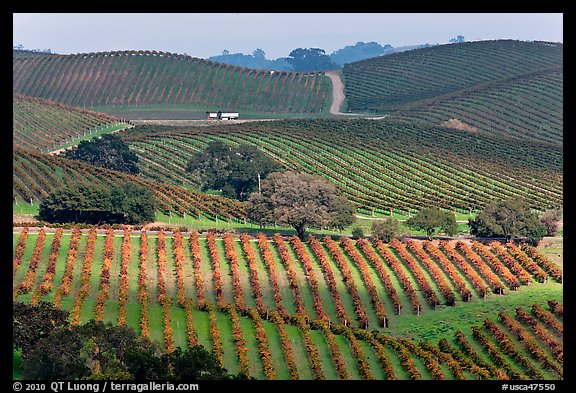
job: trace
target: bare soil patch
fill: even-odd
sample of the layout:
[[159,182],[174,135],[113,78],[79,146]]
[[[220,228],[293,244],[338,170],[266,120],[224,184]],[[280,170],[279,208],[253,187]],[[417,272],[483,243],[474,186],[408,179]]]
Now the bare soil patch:
[[466,131],[471,132],[478,132],[477,128],[471,126],[466,124],[460,120],[455,118],[452,118],[442,123],[443,126],[454,129]]

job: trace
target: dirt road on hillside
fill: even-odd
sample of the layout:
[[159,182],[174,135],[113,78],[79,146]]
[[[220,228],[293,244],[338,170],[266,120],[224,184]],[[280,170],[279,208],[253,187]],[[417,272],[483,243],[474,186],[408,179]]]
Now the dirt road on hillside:
[[352,115],[348,113],[344,113],[340,112],[340,108],[345,98],[344,91],[344,86],[337,71],[328,71],[324,74],[331,79],[333,88],[332,89],[332,101],[330,109],[330,114],[341,115]]

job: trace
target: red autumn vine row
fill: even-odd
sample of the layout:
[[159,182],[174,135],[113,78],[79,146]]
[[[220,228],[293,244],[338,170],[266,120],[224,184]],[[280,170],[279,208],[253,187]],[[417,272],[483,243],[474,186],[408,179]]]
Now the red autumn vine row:
[[169,302],[167,295],[165,279],[166,273],[166,243],[165,234],[163,230],[158,231],[157,248],[157,300],[159,304],[164,304],[165,302]]
[[280,287],[276,273],[275,262],[268,245],[268,242],[266,237],[263,233],[259,233],[257,237],[258,239],[258,244],[260,252],[262,259],[267,267],[269,272],[269,276],[272,283],[274,300],[276,304],[276,308],[282,317],[287,317],[288,313],[282,303],[282,296],[280,291]]
[[38,235],[33,254],[29,262],[29,266],[27,271],[22,282],[15,288],[14,293],[14,300],[21,294],[27,294],[31,289],[34,283],[36,276],[36,271],[39,265],[42,255],[43,247],[46,235],[45,231],[42,227]]
[[[329,236],[324,236],[324,243],[338,266],[343,275],[346,286],[347,287],[353,302],[356,315],[357,315],[360,326],[367,327],[369,322],[366,311],[358,293],[351,271],[347,263],[336,242]],[[380,322],[384,322],[385,316],[381,320],[379,315]],[[376,293],[376,302],[378,297]]]
[[318,318],[322,320],[328,320],[329,318],[325,312],[321,298],[319,294],[318,283],[314,274],[312,262],[308,253],[304,248],[303,242],[296,236],[292,236],[290,239],[291,244],[299,260],[302,261],[306,274],[309,283],[312,291],[314,304],[314,309]]
[[467,278],[468,278],[480,297],[485,299],[489,292],[489,288],[484,282],[478,274],[464,259],[460,254],[458,254],[451,244],[447,241],[440,241],[440,248],[445,252],[448,257],[450,261],[455,262],[458,267],[462,270]]
[[417,242],[409,238],[406,242],[406,247],[415,254],[424,265],[432,277],[438,288],[446,300],[446,305],[452,306],[456,304],[456,296],[444,278],[444,275],[438,266],[431,260],[429,255],[419,246]]
[[327,284],[334,301],[337,316],[340,323],[346,324],[352,320],[346,311],[343,305],[338,292],[335,279],[330,265],[328,261],[327,256],[322,247],[320,242],[311,236],[308,239],[308,244],[310,245],[311,249],[319,263],[325,276],[325,280]]
[[230,264],[230,268],[232,275],[232,281],[235,305],[241,314],[245,314],[247,310],[240,279],[240,275],[238,263],[238,258],[234,246],[234,242],[232,237],[230,233],[226,233],[223,237],[226,257]]
[[94,319],[97,321],[103,321],[104,315],[105,301],[108,299],[110,286],[110,272],[112,260],[114,253],[113,240],[114,242],[114,230],[108,229],[106,233],[103,256],[103,261],[100,280],[100,287],[96,302]]
[[328,322],[324,320],[316,320],[311,322],[313,325],[314,329],[322,331],[327,341],[331,354],[331,358],[336,368],[338,374],[338,378],[345,380],[349,379],[348,373],[346,369],[345,363],[341,355],[338,347],[335,341],[335,336],[330,327]]
[[70,325],[80,325],[80,314],[84,300],[88,296],[90,288],[91,269],[92,267],[95,245],[97,234],[96,229],[91,229],[88,236],[87,246],[86,246],[83,266],[80,278],[80,289],[76,295],[74,304],[70,314]]
[[421,359],[433,380],[445,380],[446,378],[439,363],[436,360],[429,352],[420,347],[408,339],[402,338],[397,339],[411,352]]
[[380,277],[397,313],[397,315],[401,315],[402,305],[398,297],[397,291],[393,285],[389,275],[386,271],[380,259],[377,254],[371,246],[368,240],[364,238],[358,240],[356,244],[362,251],[371,264],[376,270]]
[[513,274],[511,272],[494,254],[490,252],[488,248],[478,241],[474,241],[472,244],[472,249],[482,257],[483,257],[490,267],[495,270],[500,277],[504,280],[506,284],[511,290],[517,290],[520,286],[520,282],[517,277]]
[[477,343],[487,351],[489,357],[493,362],[496,367],[503,370],[511,380],[526,380],[530,379],[528,376],[521,372],[516,371],[506,359],[502,357],[501,352],[497,346],[492,342],[482,330],[482,328],[478,326],[472,326],[472,334]]
[[418,347],[434,356],[439,364],[445,364],[449,369],[453,376],[453,380],[465,380],[466,378],[464,374],[464,367],[449,353],[442,352],[439,348],[433,345],[427,341],[419,341]]
[[125,229],[124,232],[123,242],[121,248],[121,263],[118,296],[118,313],[117,326],[126,326],[126,321],[127,306],[129,291],[129,276],[128,269],[132,253],[131,246],[131,229]]
[[26,241],[29,230],[26,226],[21,232],[19,238],[16,248],[15,252],[15,256],[13,260],[13,279],[19,267],[23,257],[26,246]]
[[438,348],[442,353],[451,355],[454,360],[458,362],[461,367],[465,370],[478,377],[478,379],[485,380],[490,379],[492,374],[489,368],[486,367],[491,366],[492,370],[496,368],[495,367],[486,363],[482,366],[481,366],[472,360],[472,357],[467,356],[464,352],[453,347],[445,338],[441,338],[438,343]]
[[535,277],[537,281],[541,283],[545,283],[548,278],[548,274],[530,258],[527,256],[521,248],[510,242],[506,244],[506,247],[510,252],[515,259],[529,272]]
[[209,303],[207,307],[208,309],[210,325],[209,332],[212,342],[212,351],[219,365],[224,368],[223,351],[222,343],[219,335],[219,331],[217,323],[216,315],[212,306]]
[[504,288],[502,284],[498,278],[480,257],[471,248],[461,241],[456,241],[456,249],[462,253],[463,253],[465,258],[472,263],[489,284],[491,288],[493,293],[502,294],[504,293]]
[[215,239],[215,235],[213,231],[209,231],[206,237],[207,245],[209,250],[210,258],[212,262],[213,269],[213,273],[214,289],[217,302],[217,308],[222,309],[226,306],[226,302],[223,295],[223,286],[221,274],[219,258]]
[[421,311],[421,305],[419,301],[416,293],[408,277],[404,272],[400,263],[393,255],[384,243],[380,240],[376,240],[374,244],[386,263],[395,273],[401,284],[412,305],[413,310],[419,315]]
[[498,325],[488,318],[484,321],[484,328],[491,333],[502,350],[507,355],[523,368],[527,375],[533,378],[542,380],[546,378],[540,371],[536,369],[525,355],[516,348],[516,346],[509,337]]
[[256,339],[258,343],[258,349],[260,358],[262,361],[262,365],[263,371],[265,378],[269,380],[273,380],[277,379],[277,375],[272,362],[272,355],[269,348],[269,344],[263,324],[262,320],[258,311],[251,307],[248,311],[248,315],[253,321],[255,325]]
[[307,315],[307,314],[298,285],[298,281],[293,267],[294,263],[292,259],[289,254],[288,249],[281,235],[277,233],[272,237],[278,249],[282,263],[288,275],[289,285],[294,295],[296,308],[296,313],[300,315]]
[[197,306],[200,310],[204,310],[206,305],[206,300],[205,293],[204,284],[202,276],[201,263],[201,254],[199,241],[197,232],[191,232],[189,239],[189,245],[193,263],[194,271],[194,280],[196,291],[196,302]]
[[184,270],[184,240],[182,235],[177,228],[173,233],[173,249],[176,272],[177,282],[177,293],[176,297],[177,303],[180,307],[184,308],[186,301],[185,279]]
[[163,308],[163,322],[164,342],[164,346],[165,352],[169,353],[173,352],[175,348],[173,330],[171,322],[171,308],[172,304],[168,299],[162,304]]
[[546,272],[556,280],[561,283],[563,279],[563,273],[561,269],[551,261],[544,255],[537,250],[537,248],[526,243],[521,245],[521,249],[539,266]]
[[563,372],[563,368],[555,362],[541,349],[533,338],[520,323],[509,315],[501,311],[498,316],[498,320],[511,332],[516,336],[519,341],[534,360],[538,362],[547,370],[554,370],[562,379]]
[[426,300],[434,309],[440,304],[440,300],[430,285],[427,278],[425,276],[415,260],[405,248],[401,241],[396,239],[392,239],[389,244],[400,256],[407,264],[409,268],[412,272],[418,284],[422,290],[422,292]]
[[546,301],[549,306],[551,312],[558,317],[558,318],[563,319],[563,304],[553,300]]
[[239,363],[240,373],[245,373],[243,374],[249,375],[250,368],[247,350],[248,350],[245,339],[243,335],[240,323],[239,318],[234,307],[229,303],[225,308],[221,310],[227,314],[230,318],[232,323],[232,334],[235,345]]
[[50,252],[48,265],[44,274],[41,282],[36,286],[33,297],[31,303],[33,304],[37,304],[41,296],[48,294],[53,288],[53,283],[54,277],[56,273],[56,265],[58,257],[63,229],[59,227],[56,231],[51,247],[51,252]]
[[563,342],[557,338],[547,329],[543,327],[541,323],[529,313],[524,310],[520,308],[516,308],[516,317],[518,320],[527,324],[531,327],[535,334],[541,341],[545,343],[557,360],[561,363],[563,363]]
[[377,356],[383,371],[385,375],[387,380],[396,380],[396,378],[392,364],[389,360],[383,345],[380,341],[378,341],[374,333],[365,329],[351,328],[351,330],[357,338],[359,338],[365,341],[371,345]]
[[506,265],[510,270],[520,281],[524,285],[529,285],[533,281],[531,276],[515,259],[511,257],[501,243],[496,241],[492,241],[489,245],[495,252],[498,256]]
[[450,279],[454,284],[464,302],[467,302],[471,299],[472,295],[466,284],[459,274],[454,266],[438,248],[433,242],[427,240],[423,242],[423,248],[429,253],[432,258],[436,260],[442,270],[447,273]]
[[147,273],[148,253],[149,251],[147,234],[144,229],[141,233],[140,241],[139,260],[140,266],[138,282],[138,301],[141,306],[141,318],[140,323],[141,331],[141,335],[145,337],[150,337],[149,307],[149,297],[147,284],[148,280]]
[[342,236],[341,243],[345,250],[352,259],[360,271],[363,280],[367,288],[371,298],[372,304],[378,320],[378,325],[381,327],[388,327],[388,318],[382,302],[379,298],[375,285],[371,277],[368,266],[367,264],[350,239]]
[[444,297],[448,306],[455,306],[456,297],[451,288],[445,279],[443,273],[439,267],[431,260],[429,256],[414,240],[408,239],[406,243],[407,248],[417,255],[419,259],[424,265]]
[[310,332],[310,327],[306,321],[306,316],[299,314],[295,314],[292,318],[295,325],[301,329],[302,335],[304,340],[305,348],[308,354],[308,357],[310,361],[315,379],[320,380],[325,380],[326,378],[321,366],[321,361],[317,347],[313,341]]
[[349,344],[352,351],[353,356],[357,362],[360,375],[363,380],[374,380],[369,364],[367,362],[366,357],[358,341],[355,336],[352,332],[350,327],[343,327],[342,333],[347,340]]
[[194,324],[193,311],[193,304],[191,299],[187,298],[185,302],[184,307],[186,318],[188,343],[190,347],[196,346],[198,343],[198,334]]
[[[481,368],[489,371],[492,378],[499,380],[507,380],[511,379],[502,368],[496,366],[484,360],[484,358],[480,356],[468,341],[465,335],[458,330],[455,334],[455,341],[460,348],[466,359],[469,359]],[[486,338],[478,327],[473,327],[473,331],[476,330],[478,338],[481,339]],[[495,356],[499,356],[496,352]]]
[[409,351],[400,341],[382,333],[376,333],[376,339],[386,346],[392,348],[397,355],[403,368],[408,374],[411,380],[421,380],[422,378],[420,373],[417,369],[415,365],[411,355]]
[[274,323],[277,329],[283,354],[287,365],[290,376],[292,380],[299,380],[299,375],[289,337],[286,332],[285,325],[284,321],[281,314],[276,310],[270,310],[270,319],[272,323]]
[[537,304],[532,304],[531,310],[535,317],[551,329],[557,332],[561,336],[563,336],[563,324],[556,320],[553,314],[545,309],[541,306]]
[[81,229],[76,227],[72,230],[72,234],[68,251],[67,259],[65,267],[64,272],[60,285],[57,290],[54,297],[54,303],[55,307],[61,307],[61,302],[62,296],[67,296],[71,291],[73,279],[73,275],[77,254],[81,233]]
[[248,263],[249,268],[250,280],[252,291],[254,295],[256,307],[261,315],[266,312],[266,307],[264,303],[259,281],[258,274],[258,267],[256,261],[256,257],[253,249],[250,243],[250,238],[248,234],[242,233],[240,236],[240,241],[241,241],[244,254]]

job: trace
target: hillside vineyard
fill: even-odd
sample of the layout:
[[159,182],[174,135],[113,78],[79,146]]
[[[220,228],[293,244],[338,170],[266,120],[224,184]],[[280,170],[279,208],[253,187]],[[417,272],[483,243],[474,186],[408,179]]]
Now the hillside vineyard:
[[[48,300],[70,311],[72,324],[83,323],[93,318],[120,325],[128,325],[162,344],[165,349],[201,344],[214,352],[226,368],[233,372],[244,370],[256,378],[275,379],[556,379],[562,376],[562,315],[555,288],[561,287],[561,278],[543,255],[533,248],[494,244],[427,241],[394,241],[390,243],[312,238],[305,242],[295,237],[241,236],[172,232],[81,230],[24,230],[14,234],[13,275],[14,300],[33,302]],[[541,286],[547,291],[546,300],[489,316],[484,323],[464,332],[455,327],[438,343],[408,340],[391,334],[407,318],[428,318],[449,308],[464,310],[470,306],[490,303],[492,298],[506,299],[526,286]],[[485,356],[483,348],[489,348],[490,357]]]
[[248,69],[171,53],[152,51],[123,51],[80,54],[14,58],[13,69],[13,90],[22,94],[49,99],[78,107],[111,107],[160,105],[164,106],[207,109],[216,108],[240,111],[282,113],[318,113],[327,106],[328,84],[327,78],[319,74],[276,72]]
[[[544,215],[554,216],[563,206],[563,44],[538,41],[491,40],[440,45],[381,56],[347,64],[341,69],[306,73],[248,69],[163,51],[131,50],[65,55],[19,50],[13,55],[13,301],[34,304],[45,301],[70,312],[69,323],[80,326],[92,320],[130,327],[168,353],[202,344],[230,374],[243,373],[258,380],[507,380],[558,381],[563,379],[563,221],[533,246],[518,238],[473,237],[475,219],[491,203],[521,197],[539,223]],[[209,182],[186,169],[197,153],[204,152],[212,141],[225,144],[208,151],[223,168],[222,178],[243,160],[273,161],[283,170],[317,175],[334,184],[338,195],[352,204],[337,228],[308,224],[306,236],[296,237],[293,225],[275,217],[260,225],[251,203],[222,196],[233,195],[220,180]],[[40,221],[39,207],[50,194],[78,186],[103,195],[126,182],[154,192],[154,206],[146,221],[134,225],[110,224],[51,223]],[[63,152],[93,138],[113,133],[138,166],[137,176],[65,158]],[[430,237],[407,221],[429,207],[455,217],[456,235],[440,232]],[[259,168],[240,171],[241,182],[262,185],[262,200],[268,193],[263,163]],[[392,217],[403,233],[384,242],[374,223]],[[25,354],[15,347],[13,372],[25,374]],[[234,150],[241,159],[226,165],[228,149],[249,144],[250,148]],[[76,208],[55,202],[55,211]],[[295,202],[287,211],[291,213],[304,209]],[[134,196],[125,203],[139,203]]]

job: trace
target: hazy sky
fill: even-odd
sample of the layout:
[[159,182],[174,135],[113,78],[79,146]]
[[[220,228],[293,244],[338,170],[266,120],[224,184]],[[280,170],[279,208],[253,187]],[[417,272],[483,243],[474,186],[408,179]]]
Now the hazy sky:
[[299,47],[308,48],[315,47],[324,49],[328,54],[347,45],[352,45],[359,41],[367,42],[372,41],[397,47],[406,45],[446,43],[452,38],[462,34],[467,41],[483,39],[509,39],[563,42],[563,13],[422,13],[255,13],[182,13],[178,14],[158,13],[115,14],[111,13],[13,13],[13,45],[22,45],[28,49],[48,49],[61,54],[118,50],[158,50],[189,55],[202,58],[218,55],[225,49],[232,53],[251,53],[258,48],[263,49],[268,59],[288,56],[291,50]]

